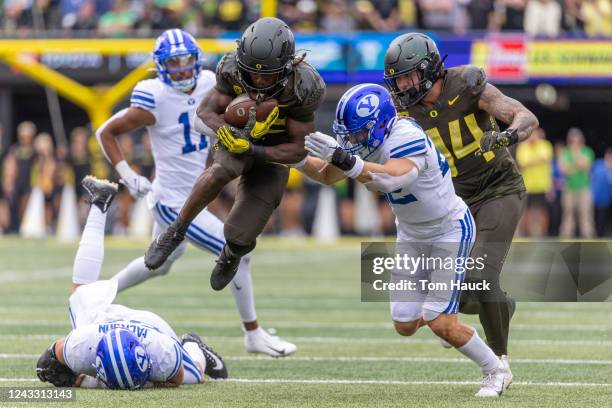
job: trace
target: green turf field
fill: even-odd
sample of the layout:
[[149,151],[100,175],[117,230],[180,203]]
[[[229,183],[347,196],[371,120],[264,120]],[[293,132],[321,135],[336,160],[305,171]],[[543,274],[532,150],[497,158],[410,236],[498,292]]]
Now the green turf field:
[[[238,316],[229,291],[214,293],[207,283],[214,257],[191,248],[167,276],[153,280],[121,294],[116,302],[132,307],[154,311],[166,319],[178,333],[195,330],[226,359],[231,381],[183,387],[175,390],[150,390],[135,392],[77,390],[78,406],[132,407],[139,406],[224,407],[287,406],[442,407],[474,406],[483,407],[600,407],[612,405],[612,303],[586,303],[562,304],[520,303],[512,324],[510,350],[515,383],[500,400],[478,400],[472,396],[478,389],[478,369],[456,351],[442,349],[433,335],[424,327],[414,338],[400,338],[391,327],[387,303],[360,303],[359,241],[344,241],[336,246],[263,239],[254,256],[253,272],[259,322],[299,345],[295,356],[282,359],[250,356],[244,351]],[[70,328],[67,312],[67,295],[76,245],[0,238],[0,386],[39,386],[34,370],[37,357],[53,340],[67,334]],[[142,254],[147,243],[108,239],[103,277],[109,277],[133,258]],[[39,407],[45,404],[4,403],[0,406]],[[477,319],[465,318],[479,328]]]

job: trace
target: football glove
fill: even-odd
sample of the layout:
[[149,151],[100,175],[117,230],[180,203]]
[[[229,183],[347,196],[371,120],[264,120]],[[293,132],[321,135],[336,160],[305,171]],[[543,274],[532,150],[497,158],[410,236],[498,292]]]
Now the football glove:
[[[238,154],[242,154],[248,151],[252,144],[247,140],[240,137],[241,130],[235,128],[230,126],[223,126],[218,129],[216,133],[222,145],[231,153]],[[238,137],[234,136],[237,135]]]
[[510,146],[518,142],[518,133],[517,129],[509,128],[502,132],[494,131],[486,131],[480,140],[480,148],[474,153],[478,156],[480,156],[487,152],[499,150],[499,149]]
[[[255,140],[260,139],[267,134],[271,127],[279,116],[279,109],[276,105],[263,122],[255,121],[252,130],[251,128],[250,136]],[[252,107],[249,114],[255,114],[255,107]]]
[[317,157],[327,162],[332,162],[332,159],[337,148],[341,147],[335,138],[320,132],[315,132],[305,136],[305,148],[312,156]]
[[129,166],[125,160],[121,160],[115,167],[121,178],[120,182],[126,186],[131,196],[136,199],[142,198],[152,189],[152,185],[147,178],[138,174]]
[[256,113],[254,108],[251,108],[249,112],[249,118],[246,125],[242,130],[229,125],[225,125],[217,129],[216,133],[221,143],[230,153],[241,154],[252,152],[254,146],[249,141],[251,131],[256,123]]

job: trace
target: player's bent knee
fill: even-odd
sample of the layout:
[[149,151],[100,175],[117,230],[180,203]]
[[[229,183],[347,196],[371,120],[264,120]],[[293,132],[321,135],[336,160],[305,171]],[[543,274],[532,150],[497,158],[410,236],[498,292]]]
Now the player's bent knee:
[[402,322],[394,321],[394,326],[397,333],[403,336],[410,336],[414,335],[417,331],[419,327],[419,320],[415,321],[407,322]]

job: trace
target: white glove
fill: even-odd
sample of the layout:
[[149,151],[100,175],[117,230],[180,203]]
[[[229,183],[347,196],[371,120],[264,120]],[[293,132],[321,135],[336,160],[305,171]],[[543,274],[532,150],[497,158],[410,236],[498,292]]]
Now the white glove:
[[311,155],[322,159],[327,162],[331,162],[335,150],[340,146],[336,139],[333,137],[320,132],[315,132],[305,136],[305,148]]
[[132,197],[136,199],[144,197],[152,189],[152,185],[148,179],[138,174],[129,166],[124,159],[115,166],[115,168],[121,177],[120,182],[127,187]]

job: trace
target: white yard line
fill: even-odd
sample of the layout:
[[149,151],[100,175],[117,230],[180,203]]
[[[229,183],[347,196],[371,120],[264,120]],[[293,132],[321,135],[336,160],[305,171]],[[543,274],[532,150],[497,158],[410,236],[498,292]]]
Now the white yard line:
[[[287,336],[286,339],[294,342],[333,344],[337,343],[346,344],[346,342],[364,344],[403,344],[407,345],[412,344],[439,344],[438,339],[420,339],[404,338],[398,337],[394,338],[350,337],[335,337],[331,336],[327,337],[313,336]],[[612,346],[612,340],[559,340],[537,339],[513,339],[510,344],[517,345],[533,345],[556,346]],[[26,334],[22,335],[12,334],[0,334],[0,341],[5,340],[52,340],[64,337],[66,333],[61,334]],[[233,341],[243,341],[243,336],[206,336],[206,339],[212,342]]]
[[[385,322],[309,322],[275,321],[266,321],[264,326],[278,328],[303,329],[327,328],[332,329],[393,329],[393,324]],[[511,329],[518,331],[540,331],[545,332],[568,331],[575,331],[580,330],[598,332],[612,332],[612,326],[590,325],[552,325],[530,324],[511,324]],[[15,319],[0,319],[0,326],[23,326],[26,322],[28,325],[45,326],[65,326],[71,323],[67,320],[29,320],[27,321]],[[182,321],[174,324],[178,326],[185,326],[197,328],[205,328],[209,327],[218,328],[235,328],[239,327],[239,323],[232,321]],[[470,324],[474,327],[480,328],[480,324]]]
[[[241,378],[235,378],[222,381],[242,383],[283,384],[323,384],[372,385],[478,385],[478,381],[430,381],[426,380],[420,381],[381,380],[335,379],[263,379]],[[563,387],[612,387],[612,383],[593,383],[571,382],[513,382],[513,385],[524,386]],[[40,380],[36,378],[0,378],[0,382],[39,382]]]
[[[273,359],[263,356],[223,356],[224,360],[231,361],[257,361],[277,363],[292,362],[421,362],[432,363],[473,364],[470,360],[463,358],[414,357],[370,356],[351,357],[333,356],[324,357],[320,356],[292,356],[281,359]],[[612,365],[612,360],[572,359],[524,359],[519,358],[510,360],[512,364],[546,364],[569,365]],[[35,354],[1,353],[0,358],[5,360],[32,359],[38,358],[40,356]]]
[[[480,382],[472,381],[412,381],[390,380],[367,380],[335,379],[321,380],[299,379],[259,379],[233,378],[225,381],[245,383],[272,383],[276,384],[280,383],[293,384],[348,384],[365,385],[369,384],[378,385],[378,384],[385,385],[478,385]],[[612,387],[612,383],[599,383],[561,382],[513,382],[513,385],[525,386],[568,387]]]

